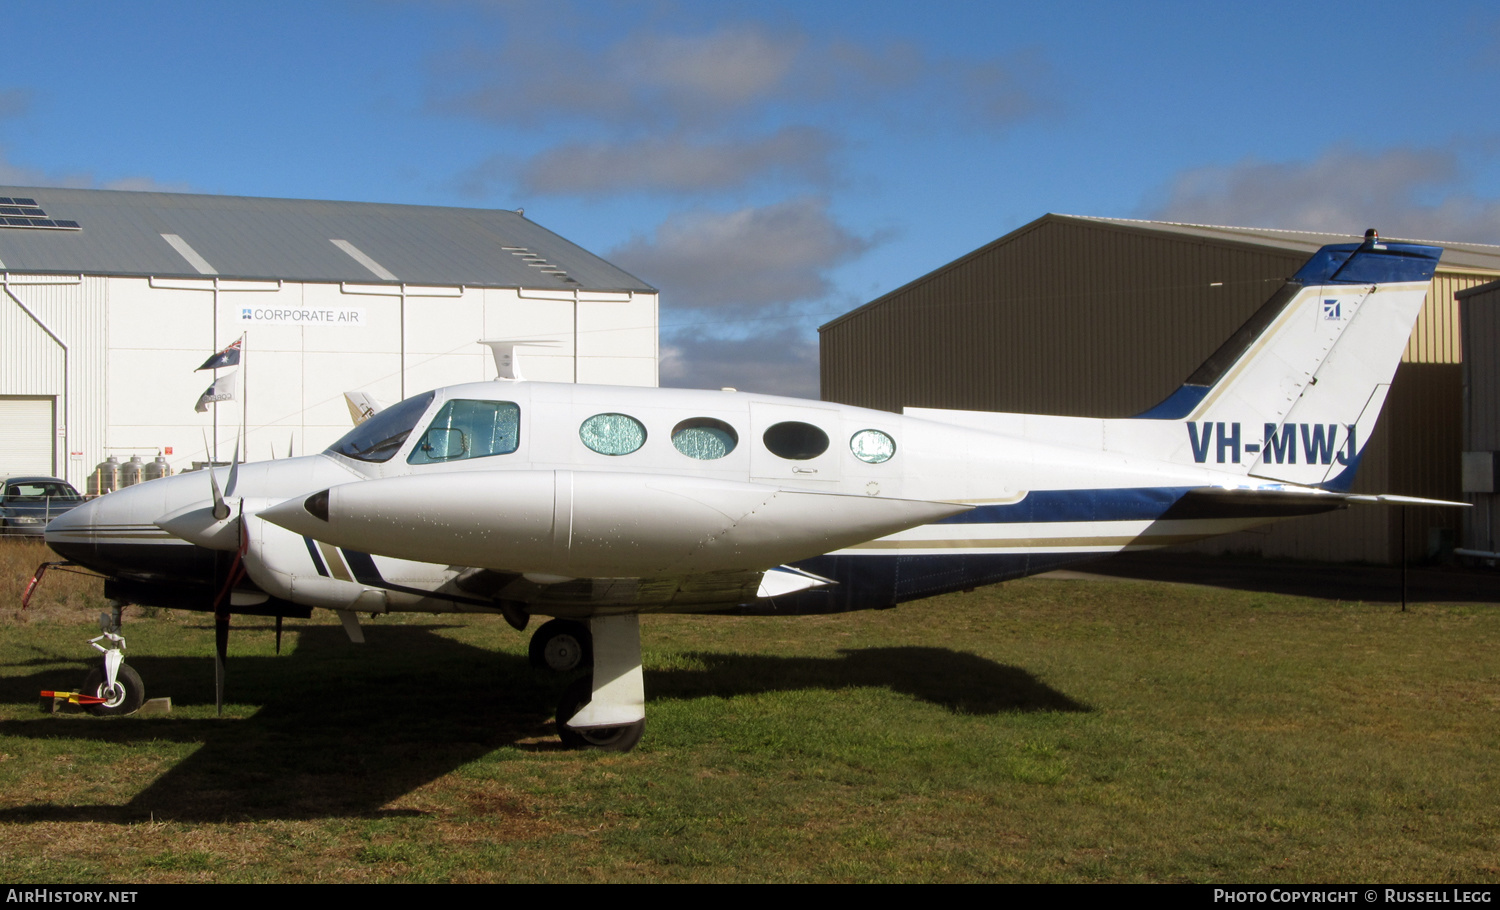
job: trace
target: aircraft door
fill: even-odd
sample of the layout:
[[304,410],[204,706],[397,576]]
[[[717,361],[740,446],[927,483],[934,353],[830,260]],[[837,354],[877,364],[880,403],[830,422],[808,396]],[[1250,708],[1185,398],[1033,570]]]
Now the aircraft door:
[[842,456],[848,441],[841,438],[842,428],[839,412],[835,409],[756,402],[751,402],[751,432],[747,441],[751,448],[751,476],[753,480],[765,482],[809,482],[830,483],[839,481]]

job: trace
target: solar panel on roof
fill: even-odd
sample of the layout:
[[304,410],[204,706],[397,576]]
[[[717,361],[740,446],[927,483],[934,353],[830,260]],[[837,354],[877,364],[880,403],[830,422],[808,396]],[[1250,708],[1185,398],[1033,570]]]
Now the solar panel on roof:
[[75,221],[67,221],[48,218],[46,213],[33,198],[15,197],[0,197],[0,223],[0,227],[81,230],[80,225]]

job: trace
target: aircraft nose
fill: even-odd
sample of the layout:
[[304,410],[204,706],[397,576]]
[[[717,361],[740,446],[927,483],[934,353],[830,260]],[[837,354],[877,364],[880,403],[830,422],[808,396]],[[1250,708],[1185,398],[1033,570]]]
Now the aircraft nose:
[[60,536],[74,533],[91,526],[95,507],[97,500],[90,500],[54,518],[46,525],[44,532],[50,544],[55,534]]
[[[170,511],[176,500],[189,498],[195,491],[208,487],[201,479],[194,485],[192,475],[179,475],[146,482],[106,494],[83,504],[53,520],[44,531],[45,539],[55,552],[71,560],[87,565],[107,545],[138,542],[145,537],[163,534],[154,524],[155,520]],[[187,483],[179,482],[178,477],[188,477]]]
[[70,561],[85,562],[95,542],[94,529],[102,499],[96,499],[84,503],[51,520],[43,531],[47,544],[57,553]]

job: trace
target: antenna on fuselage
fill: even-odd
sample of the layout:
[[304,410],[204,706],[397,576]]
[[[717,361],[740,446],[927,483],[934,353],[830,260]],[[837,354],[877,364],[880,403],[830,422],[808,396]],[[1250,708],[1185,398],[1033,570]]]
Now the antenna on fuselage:
[[550,339],[522,340],[486,340],[482,339],[477,342],[490,348],[494,358],[498,380],[525,381],[521,371],[517,347],[528,346],[554,347],[559,346],[562,342]]

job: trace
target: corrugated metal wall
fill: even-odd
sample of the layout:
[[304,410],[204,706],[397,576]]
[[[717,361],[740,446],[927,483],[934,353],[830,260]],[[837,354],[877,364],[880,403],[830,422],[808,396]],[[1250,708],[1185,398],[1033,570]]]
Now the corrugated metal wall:
[[1456,296],[1460,291],[1494,280],[1495,275],[1458,274],[1441,272],[1435,276],[1425,304],[1419,316],[1403,359],[1407,362],[1457,364],[1463,362],[1460,309]]
[[[1465,408],[1462,451],[1500,453],[1500,284],[1467,296],[1462,301],[1464,353]],[[1492,493],[1464,493],[1464,499],[1475,504],[1464,517],[1463,547],[1489,552],[1500,551],[1500,492]]]
[[[56,462],[60,474],[79,486],[88,472],[103,456],[105,441],[105,390],[108,278],[68,276],[11,275],[5,285],[6,293],[0,297],[0,340],[4,350],[0,360],[0,395],[55,395],[58,430],[66,435],[58,438]],[[83,452],[81,456],[69,458],[69,451]]]
[[[890,411],[912,406],[1114,417],[1138,414],[1168,395],[1306,261],[1306,253],[1048,216],[823,327],[820,337],[823,398]],[[1453,293],[1495,276],[1437,275],[1374,437],[1367,447],[1355,489],[1448,499],[1459,496],[1460,334]],[[1388,563],[1398,560],[1399,512],[1370,507],[1282,523],[1269,528],[1190,545],[1191,549],[1316,560]],[[1435,543],[1451,544],[1463,518],[1453,509],[1411,509],[1407,516],[1407,554],[1418,559]]]
[[829,400],[893,410],[913,406],[1115,417],[1138,413],[1168,395],[1302,263],[1296,255],[1084,223],[1042,221],[1029,230],[992,245],[825,327],[821,334],[822,395]]

